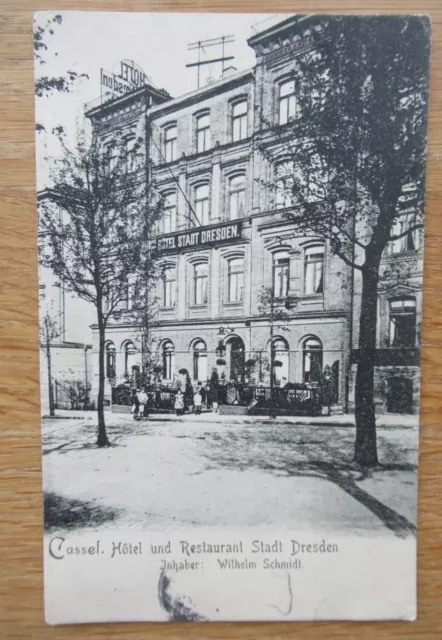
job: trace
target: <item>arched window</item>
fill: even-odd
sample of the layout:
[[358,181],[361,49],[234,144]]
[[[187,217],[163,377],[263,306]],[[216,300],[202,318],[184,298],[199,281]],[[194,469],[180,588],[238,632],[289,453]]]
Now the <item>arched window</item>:
[[247,99],[243,100],[232,105],[232,140],[237,141],[241,140],[247,137],[247,116],[248,106]]
[[389,319],[389,339],[390,347],[400,348],[405,347],[415,347],[416,339],[416,302],[415,298],[407,297],[390,300]]
[[203,152],[209,149],[211,145],[210,124],[210,114],[206,113],[200,115],[196,117],[196,149],[198,153]]
[[125,343],[124,348],[125,375],[130,376],[132,373],[132,369],[136,364],[136,349],[133,342],[129,341]]
[[107,342],[106,345],[106,376],[109,380],[115,378],[116,374],[116,350],[115,346],[113,342]]
[[239,257],[237,258],[233,258],[228,261],[228,302],[240,302],[243,300],[244,280],[244,257]]
[[174,346],[172,342],[168,340],[169,341],[164,342],[162,346],[163,377],[168,380],[172,380],[175,363],[175,350]]
[[166,127],[164,131],[164,155],[166,162],[171,162],[177,159],[177,127],[175,123]]
[[209,224],[209,184],[205,184],[195,187],[195,213],[197,218],[199,222],[202,226]]
[[303,380],[305,383],[314,382],[319,382],[321,377],[322,372],[323,350],[321,341],[316,338],[307,338],[303,344]]
[[163,226],[162,231],[164,233],[170,233],[176,231],[177,218],[176,192],[171,192],[164,196]]
[[175,266],[169,266],[164,269],[163,276],[163,307],[174,307],[176,303],[176,270]]
[[297,114],[297,103],[295,91],[295,80],[289,80],[279,85],[279,124],[283,125],[296,118]]
[[194,266],[194,304],[199,305],[203,305],[207,304],[208,298],[208,263],[199,263]]
[[199,340],[194,343],[193,350],[193,376],[194,380],[201,381],[207,381],[207,348],[205,342],[201,340]]
[[245,214],[245,174],[241,174],[231,178],[229,181],[229,216],[231,220],[243,218]]
[[324,259],[324,246],[316,246],[314,247],[309,247],[305,249],[304,287],[305,295],[322,294],[324,290],[324,275],[323,271]]
[[273,342],[274,374],[274,380],[277,385],[282,386],[288,382],[289,368],[289,347],[287,342],[284,338],[276,337]]
[[289,255],[288,251],[281,251],[273,253],[273,292],[275,298],[283,298],[288,295],[289,285]]

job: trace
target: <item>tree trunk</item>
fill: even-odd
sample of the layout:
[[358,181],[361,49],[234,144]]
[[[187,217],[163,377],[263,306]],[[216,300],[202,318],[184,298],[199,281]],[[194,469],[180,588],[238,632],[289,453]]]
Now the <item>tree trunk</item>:
[[50,350],[51,346],[48,339],[46,347],[46,351],[48,374],[48,385],[49,407],[49,414],[51,417],[55,416],[54,396],[53,389],[51,367],[51,352]]
[[105,368],[104,364],[105,354],[105,325],[103,321],[102,313],[100,308],[97,309],[99,332],[99,382],[97,402],[98,424],[98,428],[97,447],[106,447],[110,445],[107,435],[106,430],[104,412],[104,398],[105,376]]
[[362,285],[361,308],[359,338],[359,359],[357,368],[355,396],[356,441],[355,446],[354,461],[365,468],[377,465],[378,461],[377,453],[374,388],[374,375],[376,348],[377,309],[377,288],[379,276],[380,251],[372,251],[366,250],[366,260],[362,274]]

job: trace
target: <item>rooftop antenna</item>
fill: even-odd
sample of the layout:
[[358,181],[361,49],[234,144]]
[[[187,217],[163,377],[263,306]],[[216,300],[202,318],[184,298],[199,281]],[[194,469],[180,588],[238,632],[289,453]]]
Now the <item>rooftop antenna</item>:
[[[197,62],[186,64],[186,67],[197,67],[197,87],[200,88],[200,67],[203,65],[221,62],[222,64],[222,71],[224,74],[225,66],[225,61],[234,59],[234,56],[225,56],[225,45],[234,42],[234,35],[229,35],[220,37],[194,42],[188,44],[188,50],[198,50],[198,58]],[[222,53],[221,57],[204,60],[201,59],[201,52],[205,53],[203,48],[212,46],[222,46]]]

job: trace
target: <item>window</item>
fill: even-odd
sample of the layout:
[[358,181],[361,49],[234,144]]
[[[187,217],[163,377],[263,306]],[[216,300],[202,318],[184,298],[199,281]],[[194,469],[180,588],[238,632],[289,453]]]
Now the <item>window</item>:
[[322,294],[324,289],[323,280],[324,251],[324,247],[310,247],[305,250],[304,290],[305,295]]
[[229,260],[228,265],[228,302],[240,302],[243,300],[244,278],[244,258],[240,257]]
[[194,266],[194,303],[197,305],[202,305],[207,304],[208,298],[208,263],[200,263]]
[[209,149],[211,145],[210,124],[210,114],[204,114],[196,118],[196,147],[198,153],[203,152]]
[[414,347],[416,340],[416,302],[414,298],[403,298],[390,301],[389,339],[390,346],[398,348],[403,347]]
[[275,170],[276,196],[276,208],[286,208],[291,206],[293,201],[294,173],[294,164],[292,160],[287,160],[289,161],[282,162],[277,165]]
[[162,374],[164,379],[171,380],[173,377],[174,365],[175,357],[175,353],[174,346],[172,342],[168,340],[162,346],[162,356],[163,370]]
[[116,374],[116,351],[115,346],[112,342],[106,343],[106,376],[109,380],[115,378]]
[[245,213],[245,175],[243,174],[231,178],[229,181],[229,216],[231,220],[233,220],[244,217]]
[[130,172],[136,170],[136,140],[134,136],[128,136],[124,141],[125,162],[126,166],[126,171]]
[[232,106],[232,140],[237,141],[241,140],[247,137],[247,114],[248,108],[247,99],[237,103]]
[[322,357],[323,359],[322,343],[316,338],[308,338],[303,345],[303,380],[305,383],[314,382],[319,382],[322,374]]
[[[124,311],[132,309],[133,295],[133,285],[128,282],[124,288],[123,286],[121,293],[118,298],[118,300],[115,304],[115,298],[112,296],[109,303],[114,304],[114,311]],[[107,306],[109,311],[110,304],[108,304]]]
[[274,380],[277,385],[280,386],[288,381],[289,365],[289,349],[287,341],[282,338],[275,338],[273,342],[274,358]]
[[176,230],[177,222],[177,214],[176,197],[176,193],[174,192],[168,194],[164,196],[163,228],[162,230],[165,234],[173,232]]
[[390,236],[403,236],[390,242],[388,246],[388,252],[390,255],[419,249],[421,245],[421,233],[420,229],[412,229],[419,223],[415,214],[405,214],[396,220],[392,226]]
[[209,224],[209,185],[207,184],[196,187],[195,192],[195,213],[198,219],[199,223],[203,226]]
[[297,117],[297,104],[295,92],[295,80],[290,80],[281,84],[279,88],[279,124],[282,125],[288,123]]
[[208,376],[207,371],[207,348],[205,342],[199,339],[194,345],[193,350],[193,376],[194,380],[201,381],[206,381]]
[[177,159],[177,126],[173,125],[168,127],[164,131],[164,154],[166,162],[171,162]]
[[163,303],[164,307],[174,307],[176,303],[176,267],[169,267],[164,270],[163,275]]
[[131,376],[133,367],[136,366],[136,350],[134,344],[131,342],[127,342],[124,347],[125,365],[125,376]]
[[283,298],[288,295],[289,283],[289,255],[287,251],[274,253],[273,256],[273,292],[275,298]]

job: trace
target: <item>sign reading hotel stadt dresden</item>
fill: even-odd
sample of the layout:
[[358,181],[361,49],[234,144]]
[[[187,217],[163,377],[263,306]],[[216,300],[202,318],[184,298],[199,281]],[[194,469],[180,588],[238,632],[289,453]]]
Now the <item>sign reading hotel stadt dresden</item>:
[[[90,75],[103,64],[100,83],[75,79],[68,94],[36,95],[36,123],[66,132],[61,145],[55,136],[37,137],[40,370],[44,514],[44,598],[47,623],[214,621],[412,620],[416,618],[417,501],[427,113],[431,22],[423,15],[309,15],[73,12],[36,14],[37,42],[55,20],[37,79],[58,78],[62,69],[80,69]],[[113,52],[127,52],[152,74],[152,82],[136,64],[124,59],[115,69]],[[81,117],[77,105],[90,98]],[[234,57],[235,72],[223,65]]]
[[191,248],[197,248],[204,245],[211,245],[235,241],[241,238],[241,222],[236,222],[203,229],[193,229],[189,231],[162,236],[152,241],[152,245],[161,253]]

